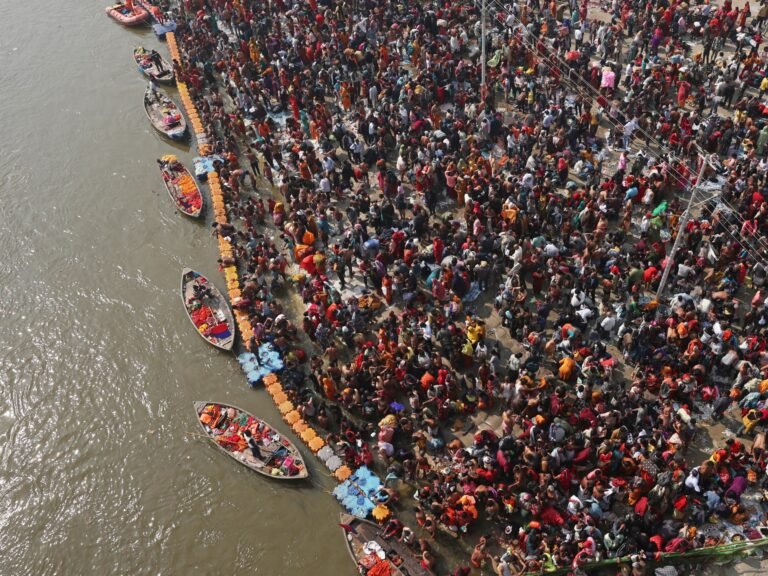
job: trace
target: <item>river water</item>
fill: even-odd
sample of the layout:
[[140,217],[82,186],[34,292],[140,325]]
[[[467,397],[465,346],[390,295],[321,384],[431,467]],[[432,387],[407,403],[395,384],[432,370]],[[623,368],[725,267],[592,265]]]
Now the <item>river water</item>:
[[206,441],[186,433],[197,431],[192,400],[221,400],[244,407],[287,431],[266,392],[249,390],[234,358],[211,348],[195,333],[183,311],[179,294],[180,270],[187,265],[208,274],[223,289],[226,284],[216,268],[217,251],[208,226],[176,214],[161,182],[155,159],[166,153],[177,153],[189,166],[194,150],[165,142],[148,124],[141,104],[145,83],[132,62],[132,47],[141,44],[168,52],[149,30],[127,30],[105,16],[102,1],[60,3],[50,0],[0,1],[0,135],[0,480],[0,575],[88,574],[227,574],[236,570],[268,575],[298,574],[331,575],[355,573],[338,526],[339,507],[328,493],[335,483],[311,460],[313,480],[298,488],[267,481],[226,458]]

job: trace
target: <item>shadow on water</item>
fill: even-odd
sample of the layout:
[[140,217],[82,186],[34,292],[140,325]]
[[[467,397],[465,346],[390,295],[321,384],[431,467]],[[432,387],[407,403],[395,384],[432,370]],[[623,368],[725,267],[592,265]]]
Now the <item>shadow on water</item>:
[[164,136],[152,127],[152,132],[156,139],[176,149],[177,151],[185,153],[195,152],[192,147],[193,145],[193,139],[188,131],[183,140],[174,140]]
[[152,29],[152,27],[149,23],[138,26],[129,27],[123,26],[119,23],[115,23],[116,25],[121,26],[132,35],[138,38],[155,38],[155,35]]

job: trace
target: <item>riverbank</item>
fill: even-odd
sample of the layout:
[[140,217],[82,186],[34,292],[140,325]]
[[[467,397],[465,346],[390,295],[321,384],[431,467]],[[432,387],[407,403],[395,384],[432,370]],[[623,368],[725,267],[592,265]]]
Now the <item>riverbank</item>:
[[[3,370],[0,376],[0,488],[5,506],[0,521],[3,573],[25,576],[98,573],[170,576],[177,573],[260,570],[273,574],[300,572],[330,575],[352,573],[338,525],[338,505],[324,492],[335,484],[320,476],[303,488],[283,490],[230,463],[202,440],[183,433],[194,429],[193,400],[225,399],[262,415],[290,436],[265,391],[248,390],[233,359],[209,348],[191,328],[179,300],[179,274],[186,265],[201,271],[226,290],[217,273],[218,248],[207,226],[178,215],[164,187],[155,160],[171,152],[190,168],[195,151],[166,141],[148,124],[141,100],[148,85],[131,58],[138,43],[169,56],[150,29],[127,30],[104,15],[106,3],[82,2],[57,10],[52,5],[2,4],[0,14],[8,25],[0,44],[4,83],[0,87],[0,118],[5,136],[0,144],[1,276],[4,322],[0,343]],[[310,523],[318,541],[295,538],[295,526]],[[173,86],[167,93],[181,103]],[[243,530],[243,518],[255,519]]]

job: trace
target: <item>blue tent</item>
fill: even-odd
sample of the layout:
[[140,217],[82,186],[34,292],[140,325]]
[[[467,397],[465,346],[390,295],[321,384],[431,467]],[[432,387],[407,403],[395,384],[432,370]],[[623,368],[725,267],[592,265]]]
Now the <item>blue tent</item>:
[[168,32],[175,32],[177,26],[174,21],[168,21],[163,24],[157,23],[153,24],[153,30],[156,35],[160,40],[164,40]]

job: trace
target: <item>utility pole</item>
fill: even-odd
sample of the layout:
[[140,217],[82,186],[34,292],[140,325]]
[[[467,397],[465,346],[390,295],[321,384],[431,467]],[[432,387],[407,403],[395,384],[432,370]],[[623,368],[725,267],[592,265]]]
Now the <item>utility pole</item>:
[[686,226],[691,216],[691,210],[696,193],[701,183],[706,168],[708,164],[708,160],[705,156],[701,155],[701,167],[697,176],[696,183],[693,187],[685,210],[681,216],[677,230],[677,234],[670,253],[667,258],[667,265],[666,265],[656,293],[655,299],[657,303],[657,316],[660,312],[661,298],[669,277],[670,271],[674,264],[674,259],[679,248],[684,232]]
[[481,9],[481,99],[484,101],[486,97],[487,90],[486,83],[486,0],[482,0]]

